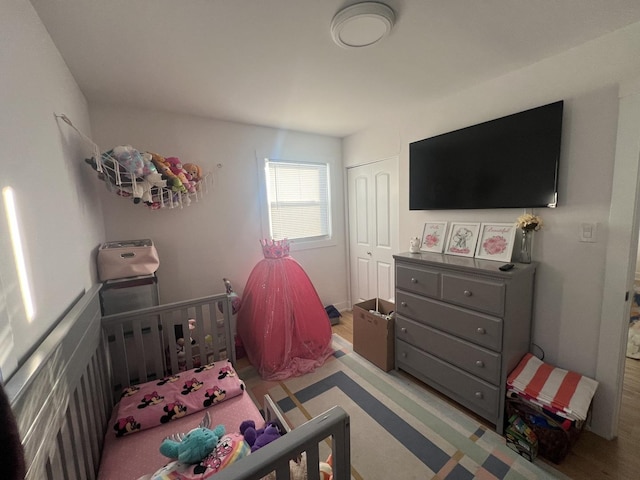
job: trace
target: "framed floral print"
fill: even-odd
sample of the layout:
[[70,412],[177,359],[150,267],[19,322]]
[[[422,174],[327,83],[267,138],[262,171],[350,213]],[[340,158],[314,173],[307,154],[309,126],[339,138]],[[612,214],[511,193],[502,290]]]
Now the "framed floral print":
[[425,223],[421,240],[420,250],[430,252],[442,253],[445,244],[448,222],[444,221],[442,222],[429,222]]
[[475,255],[476,258],[508,262],[511,260],[514,243],[515,235],[517,228],[514,223],[482,223],[480,227],[480,232]]
[[481,223],[463,222],[452,222],[447,239],[444,253],[446,254],[470,257],[474,256]]

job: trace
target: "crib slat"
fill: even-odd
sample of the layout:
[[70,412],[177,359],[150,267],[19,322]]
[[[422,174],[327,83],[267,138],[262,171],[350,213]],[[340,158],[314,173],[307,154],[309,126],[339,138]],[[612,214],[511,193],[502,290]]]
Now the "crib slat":
[[68,472],[66,467],[67,463],[67,458],[65,452],[66,445],[65,445],[61,429],[58,433],[56,440],[57,447],[56,464],[59,464],[60,476],[59,478],[64,478],[66,479],[71,478]]
[[151,351],[153,361],[152,363],[156,378],[161,378],[165,376],[166,372],[166,368],[164,364],[165,353],[164,352],[162,332],[162,327],[159,315],[153,315],[149,317],[149,325],[152,334],[150,337]]
[[204,317],[202,305],[198,305],[193,309],[194,311],[192,317],[196,322],[196,328],[193,332],[192,337],[198,346],[198,352],[200,365],[205,365],[209,363],[207,358],[208,350],[207,352],[206,333],[208,330],[208,323]]
[[184,369],[187,370],[194,368],[193,355],[194,357],[193,347],[191,343],[191,333],[188,322],[189,318],[189,313],[187,309],[183,308],[176,312],[177,317],[178,319],[177,323],[181,325],[183,334],[184,346],[184,358],[185,364]]
[[168,356],[168,362],[167,369],[175,374],[178,370],[178,363],[176,347],[176,341],[170,314],[165,312],[161,316],[161,321],[163,329],[163,335],[166,339]]
[[120,389],[129,386],[129,365],[127,361],[127,351],[125,347],[124,332],[122,324],[114,325],[112,331],[108,333],[114,338],[110,346],[111,350],[111,358],[113,368],[114,378],[113,380],[115,385],[119,385]]
[[91,466],[95,468],[99,464],[100,456],[100,440],[95,427],[95,411],[91,399],[94,398],[90,389],[88,380],[85,370],[85,374],[80,381],[80,386],[84,400],[83,409],[84,407],[86,421],[84,430],[86,439],[91,452]]
[[[74,423],[75,429],[79,438],[84,438],[86,422],[86,415],[83,406],[85,404],[81,389],[77,389],[74,393],[74,398],[75,404],[72,411],[77,414],[74,419]],[[90,447],[84,440],[78,447],[76,454],[82,459],[81,468],[81,477],[83,474],[87,478],[92,478],[92,471],[90,455]]]
[[145,350],[142,332],[142,319],[136,319],[131,322],[131,327],[133,334],[133,339],[134,347],[132,351],[132,357],[129,362],[137,372],[138,383],[148,382],[147,367],[145,359]]
[[66,419],[65,425],[61,432],[62,442],[64,449],[64,456],[66,468],[66,473],[69,479],[81,479],[78,461],[78,458],[76,454],[76,446],[73,440],[71,417],[72,414],[70,409],[68,409],[65,415]]
[[[99,355],[94,355],[91,359],[88,369],[88,378],[90,379],[91,399],[100,399],[101,384],[100,384],[101,380],[99,370]],[[101,431],[107,420],[104,402],[100,401],[93,404],[96,411],[96,414],[94,426],[97,431]]]

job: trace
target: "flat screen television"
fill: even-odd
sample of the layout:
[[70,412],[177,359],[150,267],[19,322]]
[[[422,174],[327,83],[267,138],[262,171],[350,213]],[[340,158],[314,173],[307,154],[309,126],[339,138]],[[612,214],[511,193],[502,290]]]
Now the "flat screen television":
[[562,129],[563,101],[553,103],[422,140],[410,143],[409,202],[410,210],[524,208],[557,207],[558,170]]

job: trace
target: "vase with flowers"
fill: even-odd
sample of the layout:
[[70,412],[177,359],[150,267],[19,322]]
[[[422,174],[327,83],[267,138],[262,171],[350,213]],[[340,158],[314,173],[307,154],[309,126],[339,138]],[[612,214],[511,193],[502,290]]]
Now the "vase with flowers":
[[539,216],[527,213],[518,217],[515,225],[522,230],[519,260],[522,263],[531,263],[531,253],[532,245],[531,247],[533,233],[541,229],[543,225],[543,221]]

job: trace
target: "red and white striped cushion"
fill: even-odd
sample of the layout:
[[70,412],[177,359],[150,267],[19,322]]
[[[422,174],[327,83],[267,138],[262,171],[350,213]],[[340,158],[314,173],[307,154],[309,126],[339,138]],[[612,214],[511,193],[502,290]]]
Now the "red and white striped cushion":
[[530,353],[527,353],[515,369],[510,374],[507,380],[507,385],[509,389],[544,406],[549,407],[561,415],[572,420],[586,420],[590,404],[598,385],[597,381],[574,372],[558,368],[542,361]]

